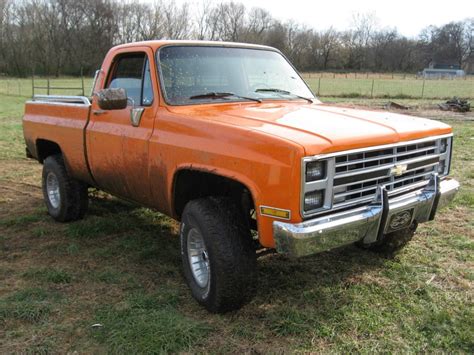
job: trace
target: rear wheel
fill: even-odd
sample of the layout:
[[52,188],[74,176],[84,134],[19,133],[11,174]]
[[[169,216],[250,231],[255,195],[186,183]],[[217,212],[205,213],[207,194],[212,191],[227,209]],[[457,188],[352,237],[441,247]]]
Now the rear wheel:
[[194,298],[209,311],[215,313],[221,313],[237,309],[251,300],[255,293],[256,285],[256,254],[249,228],[242,213],[230,199],[210,197],[191,201],[186,205],[182,217],[180,236],[181,242],[181,252],[184,271],[185,276]]
[[88,208],[88,204],[87,185],[69,177],[66,170],[62,156],[60,154],[47,157],[44,161],[42,177],[42,186],[45,203],[49,213],[56,221],[63,222],[77,220],[83,218]]

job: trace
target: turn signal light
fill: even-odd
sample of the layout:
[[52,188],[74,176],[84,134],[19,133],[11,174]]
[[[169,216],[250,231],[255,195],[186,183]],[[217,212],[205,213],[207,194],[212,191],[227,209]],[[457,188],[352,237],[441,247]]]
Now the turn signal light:
[[288,210],[274,208],[265,206],[261,206],[260,209],[261,214],[264,215],[280,218],[286,219],[290,219],[290,211]]

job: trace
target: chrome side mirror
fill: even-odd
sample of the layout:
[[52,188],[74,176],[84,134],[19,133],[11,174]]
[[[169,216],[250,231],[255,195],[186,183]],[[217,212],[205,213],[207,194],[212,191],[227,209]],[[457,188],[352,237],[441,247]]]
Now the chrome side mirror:
[[122,88],[106,88],[108,89],[103,89],[97,92],[98,101],[98,105],[101,109],[106,110],[119,110],[127,108],[127,101],[128,103],[127,97],[126,90]]

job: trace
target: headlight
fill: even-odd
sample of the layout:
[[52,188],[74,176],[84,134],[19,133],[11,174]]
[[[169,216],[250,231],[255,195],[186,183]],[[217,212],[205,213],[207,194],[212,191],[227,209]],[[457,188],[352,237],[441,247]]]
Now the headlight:
[[306,165],[306,182],[310,182],[318,180],[320,180],[326,177],[326,161],[311,161],[313,162],[308,162]]
[[438,144],[439,144],[438,150],[440,158],[440,160],[437,169],[439,175],[441,176],[445,176],[449,174],[449,170],[451,161],[452,143],[452,137],[448,137],[450,138],[444,138],[440,139]]
[[301,172],[301,185],[300,208],[301,215],[304,218],[324,210],[329,210],[332,206],[332,200],[333,178],[335,166],[335,158],[331,157],[322,159],[317,156],[312,157],[305,157],[302,159]]
[[441,138],[440,145],[440,153],[445,153],[447,151],[448,145],[448,139],[446,138],[442,139]]
[[440,175],[444,175],[445,174],[446,166],[445,161],[443,160],[439,162],[438,167],[438,172]]
[[324,203],[324,190],[316,190],[318,191],[314,191],[306,193],[304,197],[304,210],[307,211],[313,210],[322,207]]

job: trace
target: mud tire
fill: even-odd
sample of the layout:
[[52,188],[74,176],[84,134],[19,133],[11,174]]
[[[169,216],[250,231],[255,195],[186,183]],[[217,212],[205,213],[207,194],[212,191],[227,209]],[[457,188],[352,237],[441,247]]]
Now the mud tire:
[[[220,197],[211,197],[190,201],[185,207],[182,217],[180,232],[181,252],[184,274],[193,296],[199,303],[212,313],[223,313],[241,308],[254,297],[256,290],[257,271],[256,264],[256,253],[249,228],[241,211],[231,199]],[[207,285],[201,288],[193,275],[188,255],[188,238],[193,228],[198,230],[201,235],[207,250],[207,256],[209,263],[209,277]]]
[[[44,199],[49,215],[58,222],[67,222],[82,219],[87,211],[88,207],[88,200],[87,185],[74,179],[70,178],[67,172],[62,155],[57,154],[49,156],[44,160],[42,176],[42,188]],[[47,182],[49,175],[53,175],[52,179],[54,179],[57,183],[59,194],[56,198],[56,203],[53,203],[51,198],[48,193]]]

